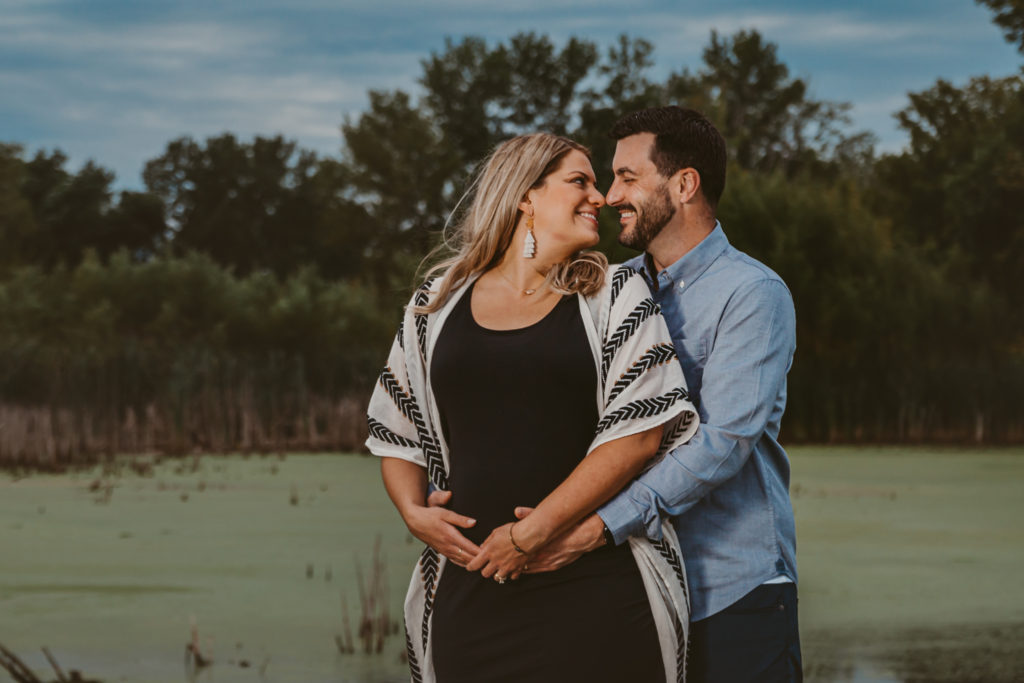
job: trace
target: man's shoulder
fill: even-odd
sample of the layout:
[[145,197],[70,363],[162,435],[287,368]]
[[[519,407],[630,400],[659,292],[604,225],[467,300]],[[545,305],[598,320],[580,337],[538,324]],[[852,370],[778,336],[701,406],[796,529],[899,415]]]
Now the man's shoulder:
[[729,244],[714,265],[714,276],[728,281],[733,290],[763,285],[777,285],[789,295],[789,289],[782,277],[771,268],[755,258]]

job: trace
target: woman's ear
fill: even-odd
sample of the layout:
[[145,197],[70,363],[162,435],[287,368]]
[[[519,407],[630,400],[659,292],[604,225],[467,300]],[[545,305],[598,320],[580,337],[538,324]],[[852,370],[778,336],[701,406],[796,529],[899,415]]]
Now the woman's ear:
[[528,194],[519,204],[518,207],[519,211],[526,215],[532,216],[534,212],[534,208]]

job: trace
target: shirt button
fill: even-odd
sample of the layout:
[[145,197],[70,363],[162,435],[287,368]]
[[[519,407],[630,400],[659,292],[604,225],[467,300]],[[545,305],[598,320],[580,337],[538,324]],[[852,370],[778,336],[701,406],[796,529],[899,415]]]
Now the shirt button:
[[680,281],[678,286],[679,286],[680,289],[682,289],[685,287],[685,283],[684,281]]

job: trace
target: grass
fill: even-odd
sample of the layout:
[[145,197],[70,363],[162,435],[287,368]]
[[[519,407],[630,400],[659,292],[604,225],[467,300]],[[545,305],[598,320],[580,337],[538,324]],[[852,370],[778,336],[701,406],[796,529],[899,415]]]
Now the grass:
[[[127,472],[94,485],[101,471],[0,479],[0,640],[39,672],[49,671],[39,647],[47,645],[64,666],[109,681],[165,681],[182,679],[190,619],[196,622],[201,646],[216,662],[199,681],[318,681],[376,683],[405,680],[401,636],[389,638],[382,655],[340,655],[333,638],[342,632],[341,597],[345,593],[353,624],[359,620],[355,557],[367,575],[375,536],[381,535],[393,612],[397,614],[419,546],[410,538],[383,492],[376,460],[359,456],[298,455],[285,458],[204,458],[195,472],[180,461],[163,461],[147,476]],[[801,624],[808,681],[1013,680],[1024,672],[1015,645],[1024,633],[1024,594],[1015,581],[1024,562],[1024,450],[805,448],[791,449],[801,584]]]

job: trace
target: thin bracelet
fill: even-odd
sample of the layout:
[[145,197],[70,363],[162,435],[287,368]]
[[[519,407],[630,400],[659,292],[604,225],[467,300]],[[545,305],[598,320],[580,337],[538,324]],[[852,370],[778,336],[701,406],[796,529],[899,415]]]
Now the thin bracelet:
[[509,526],[509,534],[510,540],[514,549],[520,554],[527,555],[528,553],[519,546],[516,542],[513,536],[512,531],[513,526],[514,528],[514,523]]

